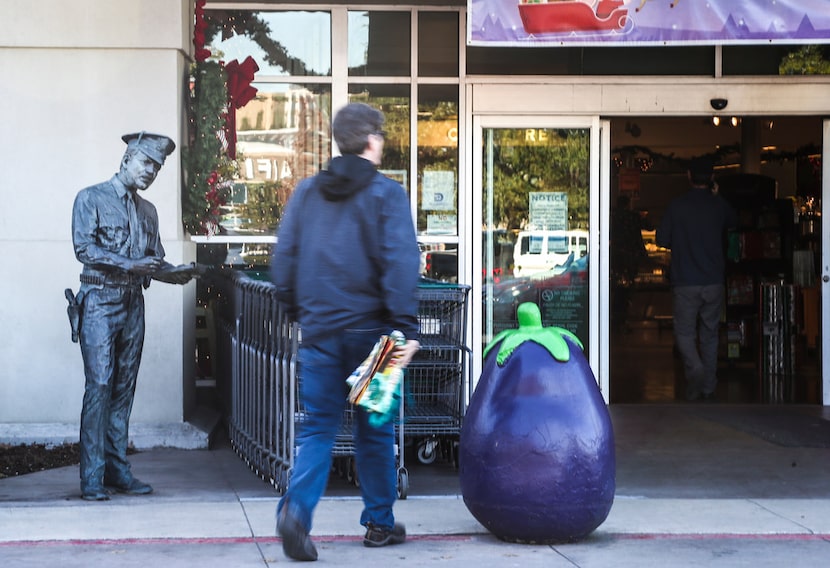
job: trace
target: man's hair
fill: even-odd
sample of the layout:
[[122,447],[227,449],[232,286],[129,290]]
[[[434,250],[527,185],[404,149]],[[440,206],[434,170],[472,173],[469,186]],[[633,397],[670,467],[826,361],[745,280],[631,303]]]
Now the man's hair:
[[360,154],[365,150],[368,143],[368,136],[372,134],[381,134],[384,121],[384,116],[380,111],[364,103],[350,103],[341,109],[336,115],[332,123],[332,133],[339,149],[342,154]]
[[698,186],[703,186],[708,184],[712,179],[714,168],[714,161],[709,156],[704,156],[692,159],[689,165],[689,171],[692,184]]

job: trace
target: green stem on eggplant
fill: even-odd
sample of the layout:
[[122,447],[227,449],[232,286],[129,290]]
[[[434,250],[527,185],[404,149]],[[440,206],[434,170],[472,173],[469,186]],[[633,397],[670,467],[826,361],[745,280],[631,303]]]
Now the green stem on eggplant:
[[530,301],[518,305],[517,313],[519,328],[515,329],[504,330],[498,334],[484,350],[485,358],[491,349],[501,342],[497,357],[497,364],[502,367],[518,346],[527,341],[532,341],[544,347],[557,361],[566,362],[570,359],[569,348],[565,339],[567,337],[584,350],[581,341],[571,332],[563,328],[553,326],[543,327],[541,319],[541,314],[538,306]]

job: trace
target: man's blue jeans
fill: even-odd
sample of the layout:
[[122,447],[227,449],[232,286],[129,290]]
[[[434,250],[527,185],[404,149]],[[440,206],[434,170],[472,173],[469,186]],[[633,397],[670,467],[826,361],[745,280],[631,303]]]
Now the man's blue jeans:
[[719,326],[724,298],[724,285],[717,284],[701,286],[677,286],[673,288],[674,316],[673,322],[676,345],[683,361],[687,386],[686,395],[687,399],[694,399],[702,394],[709,395],[715,392],[717,385],[717,363],[719,336]]
[[[363,330],[349,330],[331,335],[312,344],[301,344],[299,351],[300,400],[304,413],[297,437],[297,453],[286,493],[278,505],[277,514],[286,506],[294,517],[310,532],[314,510],[325,491],[332,464],[332,449],[342,421],[348,390],[345,380],[366,357],[380,336],[390,330],[380,328]],[[394,423],[390,421],[377,428],[369,425],[367,413],[361,408],[357,408],[352,432],[358,476],[364,504],[360,522],[364,526],[370,523],[378,527],[391,529],[394,525],[393,506],[397,496],[397,480]]]

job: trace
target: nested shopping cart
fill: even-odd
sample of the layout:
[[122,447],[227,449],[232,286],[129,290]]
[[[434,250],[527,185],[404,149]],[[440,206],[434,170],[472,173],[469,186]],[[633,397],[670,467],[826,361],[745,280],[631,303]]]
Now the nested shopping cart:
[[[220,386],[227,404],[227,423],[232,446],[257,474],[270,481],[278,491],[284,492],[288,486],[296,452],[296,429],[301,426],[307,414],[298,395],[301,378],[298,371],[297,358],[300,329],[279,306],[272,282],[254,279],[238,271],[225,271],[214,276],[214,284],[220,292],[215,303],[217,327],[217,359],[220,375],[227,377]],[[409,475],[404,463],[404,446],[415,445],[419,462],[432,464],[440,449],[455,460],[461,425],[470,394],[470,351],[466,346],[466,303],[470,287],[441,283],[425,283],[418,287],[421,350],[407,369],[401,392],[401,403],[396,424],[399,496],[405,499],[409,485]],[[333,449],[336,469],[348,480],[358,484],[352,434],[354,411],[349,405],[344,407],[343,423]]]
[[466,344],[467,318],[467,303],[470,287],[464,285],[436,283],[418,286],[421,349],[408,367],[404,388],[403,421],[398,425],[405,445],[415,447],[419,463],[432,464],[440,454],[457,465],[457,450],[461,427],[470,394],[471,351]]

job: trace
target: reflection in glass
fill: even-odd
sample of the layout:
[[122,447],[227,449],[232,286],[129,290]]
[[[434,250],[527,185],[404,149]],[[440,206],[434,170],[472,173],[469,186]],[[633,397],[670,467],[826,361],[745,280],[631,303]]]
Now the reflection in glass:
[[407,76],[411,75],[410,12],[350,11],[348,17],[348,56],[349,76]]
[[501,330],[517,327],[516,309],[522,302],[535,302],[541,309],[544,326],[559,326],[574,332],[588,349],[588,269],[589,129],[561,129],[523,128],[519,129],[485,129],[483,155],[483,266],[484,314],[482,336],[484,346]]
[[386,136],[380,171],[401,183],[406,191],[410,191],[408,176],[410,165],[410,85],[369,85],[351,84],[349,88],[349,102],[362,102],[370,105],[384,112]]
[[207,23],[206,42],[215,56],[224,61],[237,60],[241,62],[250,55],[259,66],[258,76],[331,76],[331,14],[327,12],[297,11],[282,11],[276,12],[237,10],[206,10],[205,17]]
[[711,76],[714,72],[714,46],[627,47],[623,49],[610,49],[606,47],[487,47],[467,46],[466,51],[467,74],[502,75],[696,75]]
[[458,283],[458,247],[457,243],[423,243],[420,245],[421,251],[421,272],[422,276],[428,279],[452,283]]
[[419,93],[417,127],[418,153],[418,202],[417,229],[419,234],[434,235],[458,235],[458,87],[454,85],[420,85]]
[[[197,243],[197,262],[207,265],[214,266],[222,265],[245,271],[254,278],[267,277],[273,247],[272,243],[255,242],[233,243],[216,242],[214,243]],[[199,287],[204,284],[200,280]]]
[[418,75],[424,77],[457,77],[459,73],[459,25],[457,12],[418,12]]
[[237,148],[239,173],[221,223],[226,234],[273,234],[287,200],[299,180],[316,174],[330,159],[331,138],[330,131],[331,97],[329,85],[299,85],[255,83],[258,93],[256,98],[237,111]]

